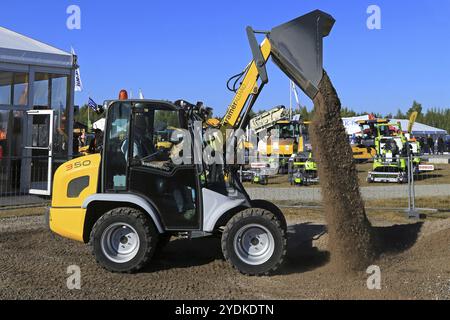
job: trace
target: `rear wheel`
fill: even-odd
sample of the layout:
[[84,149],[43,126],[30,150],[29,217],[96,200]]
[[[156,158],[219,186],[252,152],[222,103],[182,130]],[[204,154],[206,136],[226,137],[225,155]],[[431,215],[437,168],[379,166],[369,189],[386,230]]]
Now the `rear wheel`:
[[127,273],[131,273],[139,271],[149,262],[155,251],[158,241],[158,234],[152,223],[142,211],[136,209],[124,207],[126,208],[116,208],[103,215],[95,224],[92,230],[89,244],[92,252],[99,264],[106,269],[113,272]]
[[224,230],[222,236],[222,249],[225,259],[235,268],[244,274],[251,275],[267,275],[276,271],[282,263],[286,254],[286,235],[279,221],[274,214],[266,210],[257,208],[251,208],[240,212],[229,221]]

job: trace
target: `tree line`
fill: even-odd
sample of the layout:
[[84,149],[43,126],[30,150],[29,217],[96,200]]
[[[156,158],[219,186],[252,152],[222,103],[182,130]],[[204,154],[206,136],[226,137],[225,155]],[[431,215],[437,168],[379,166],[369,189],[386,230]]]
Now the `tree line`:
[[[412,113],[416,111],[418,112],[417,122],[441,129],[443,129],[450,133],[450,108],[430,108],[424,111],[422,104],[416,101],[414,101],[410,109],[405,113],[399,108],[396,113],[391,113],[385,114],[370,112],[357,112],[344,106],[341,110],[341,117],[352,117],[370,114],[374,114],[376,117],[392,119],[392,118],[399,119],[409,119]],[[99,115],[94,112],[86,105],[83,105],[75,115],[75,121],[79,122],[85,125],[88,125],[88,109],[89,111],[89,118],[91,125],[99,119],[103,117],[103,115]],[[309,110],[304,106],[303,106],[294,110],[294,114],[300,114],[301,118],[307,120],[312,120],[314,116],[314,110]],[[254,117],[268,110],[260,110],[257,112],[251,112],[249,117]]]
[[[374,112],[357,112],[344,106],[341,110],[341,117],[353,117],[372,114],[379,118],[396,119],[409,119],[412,113],[416,111],[418,112],[417,122],[441,129],[443,129],[450,133],[450,108],[431,108],[424,110],[421,104],[415,101],[405,114],[401,109],[398,109],[396,113],[383,114]],[[314,110],[308,111],[308,109],[303,106],[294,112],[301,115],[302,119],[312,120],[314,115]]]

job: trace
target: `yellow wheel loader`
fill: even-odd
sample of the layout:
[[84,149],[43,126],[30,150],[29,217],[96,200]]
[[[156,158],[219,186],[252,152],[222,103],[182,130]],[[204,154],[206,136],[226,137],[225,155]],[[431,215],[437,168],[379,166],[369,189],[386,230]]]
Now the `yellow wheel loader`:
[[377,119],[373,118],[368,120],[363,120],[357,121],[361,129],[361,136],[357,144],[352,145],[353,157],[357,163],[362,163],[373,160],[377,155],[377,149],[375,144],[375,140],[377,136],[377,132],[376,125],[381,124],[387,123],[390,121],[386,119]]
[[[200,163],[180,163],[172,157],[179,145],[195,148],[195,138],[198,133],[192,123],[199,120],[206,121],[205,113],[201,105],[195,105],[182,101],[172,102],[151,100],[115,100],[107,104],[103,149],[101,153],[79,158],[62,165],[55,174],[52,202],[48,217],[51,230],[62,236],[89,244],[95,258],[100,265],[113,272],[137,272],[148,264],[156,250],[168,242],[171,236],[202,237],[213,235],[220,236],[222,249],[225,259],[241,273],[251,275],[265,275],[276,271],[283,262],[286,252],[286,221],[280,209],[270,202],[251,199],[240,182],[237,173],[237,167],[232,164],[207,164],[200,156]],[[235,87],[236,94],[220,124],[220,129],[242,129],[247,126],[249,113],[263,87],[268,81],[265,65],[270,57],[312,100],[318,92],[317,87],[323,76],[322,61],[322,38],[328,35],[335,20],[329,15],[320,11],[314,11],[264,33],[266,39],[258,46],[254,30],[248,26],[247,32],[254,59],[240,75],[241,81],[239,87]],[[169,145],[159,143],[170,126],[185,135],[172,134]]]

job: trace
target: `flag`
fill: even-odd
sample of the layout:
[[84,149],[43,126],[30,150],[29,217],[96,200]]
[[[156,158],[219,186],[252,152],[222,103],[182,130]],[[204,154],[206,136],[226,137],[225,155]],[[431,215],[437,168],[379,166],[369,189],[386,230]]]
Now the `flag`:
[[139,99],[144,100],[144,96],[142,91],[143,90],[139,89]]
[[[82,83],[80,74],[80,70],[78,66],[75,70],[75,77],[74,90],[77,92],[81,92],[82,90]],[[71,48],[71,51],[72,55],[76,55],[74,50],[72,46]]]
[[418,112],[416,111],[412,113],[409,121],[408,128],[408,133],[412,133],[414,125],[416,121],[418,116]]
[[98,108],[98,106],[95,101],[91,98],[89,96],[88,104],[89,108],[90,108],[95,112],[97,112]]

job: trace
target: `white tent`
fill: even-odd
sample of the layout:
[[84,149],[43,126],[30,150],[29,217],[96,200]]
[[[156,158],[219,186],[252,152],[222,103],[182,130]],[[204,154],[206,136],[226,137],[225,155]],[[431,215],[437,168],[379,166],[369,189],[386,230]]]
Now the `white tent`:
[[347,118],[343,118],[343,123],[347,133],[349,135],[357,134],[361,132],[361,129],[358,123],[356,122],[364,120],[369,120],[369,115],[364,115],[366,116],[351,117]]
[[[431,126],[416,122],[413,127],[412,132],[413,136],[440,135],[447,135],[447,131],[442,129],[436,128]],[[343,123],[345,127],[347,134],[350,135],[356,134],[357,135],[361,133],[361,129],[357,122],[361,120],[369,120],[369,115],[365,116],[353,117],[347,118],[343,118]],[[390,123],[400,123],[403,131],[408,131],[409,120],[403,119],[390,119]]]
[[[435,135],[447,135],[447,131],[442,129],[436,128],[431,126],[416,122],[413,126],[412,131],[412,135],[414,136]],[[396,123],[400,122],[403,131],[407,131],[408,130],[409,120],[401,119],[391,119],[391,123]]]
[[0,27],[0,61],[4,63],[13,63],[30,65],[49,66],[53,67],[72,68],[74,63],[74,56],[70,53],[63,51],[51,46],[2,27]]
[[100,119],[93,124],[93,128],[94,130],[96,129],[100,129],[98,130],[104,131],[105,127],[106,120],[104,119],[106,118],[101,118],[103,119]]
[[[41,42],[0,26],[0,114],[7,116],[6,121],[0,121],[0,125],[6,129],[6,139],[8,148],[4,152],[4,157],[14,156],[21,160],[20,181],[17,192],[42,195],[50,195],[52,188],[52,173],[60,163],[60,160],[72,158],[73,153],[74,99],[74,77],[76,65],[76,56]],[[48,151],[48,159],[44,165],[48,175],[42,174],[42,166],[31,166],[32,157],[42,157],[43,151],[32,142],[45,139],[45,144],[51,146]],[[50,126],[40,126],[38,130],[32,130],[35,122],[44,117]],[[21,129],[15,129],[16,123],[21,123]],[[7,163],[5,170],[10,170]],[[59,130],[50,130],[55,127]],[[53,157],[58,160],[52,161]]]

